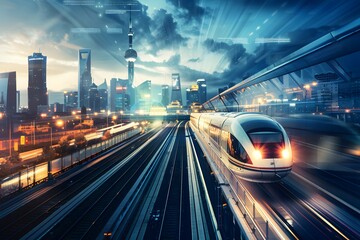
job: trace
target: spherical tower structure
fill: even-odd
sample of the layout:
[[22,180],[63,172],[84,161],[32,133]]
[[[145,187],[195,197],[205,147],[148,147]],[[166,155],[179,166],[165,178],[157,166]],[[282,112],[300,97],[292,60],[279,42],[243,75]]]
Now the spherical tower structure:
[[134,81],[134,62],[136,61],[137,57],[137,52],[132,48],[133,46],[132,42],[133,36],[134,34],[132,30],[131,12],[130,10],[129,30],[128,34],[129,42],[129,49],[126,50],[125,55],[124,57],[128,64],[128,84],[127,89],[130,96],[130,107],[134,105],[135,101],[135,92],[133,83]]

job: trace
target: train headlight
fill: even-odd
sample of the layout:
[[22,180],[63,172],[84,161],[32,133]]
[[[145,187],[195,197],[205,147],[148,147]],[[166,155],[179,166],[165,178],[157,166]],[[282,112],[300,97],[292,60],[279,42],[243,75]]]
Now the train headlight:
[[255,150],[254,155],[257,160],[261,160],[262,158],[262,154],[260,150]]
[[287,159],[288,159],[290,155],[288,150],[284,149],[283,148],[281,155],[282,153],[282,158]]

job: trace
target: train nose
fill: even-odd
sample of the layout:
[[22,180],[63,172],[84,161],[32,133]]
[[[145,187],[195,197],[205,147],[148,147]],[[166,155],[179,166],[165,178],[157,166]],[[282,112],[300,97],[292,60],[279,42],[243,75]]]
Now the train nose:
[[270,162],[270,166],[272,166],[273,167],[273,171],[270,171],[266,173],[263,173],[262,176],[264,182],[274,182],[279,181],[290,173],[291,169],[291,167],[281,167],[277,166],[281,160],[279,159],[271,159]]

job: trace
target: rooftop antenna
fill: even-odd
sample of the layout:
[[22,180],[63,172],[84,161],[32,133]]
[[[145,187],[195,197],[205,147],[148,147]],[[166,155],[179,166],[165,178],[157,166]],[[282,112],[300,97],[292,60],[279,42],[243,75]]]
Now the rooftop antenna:
[[131,4],[130,7],[130,21],[129,28],[132,29],[132,25],[131,16]]

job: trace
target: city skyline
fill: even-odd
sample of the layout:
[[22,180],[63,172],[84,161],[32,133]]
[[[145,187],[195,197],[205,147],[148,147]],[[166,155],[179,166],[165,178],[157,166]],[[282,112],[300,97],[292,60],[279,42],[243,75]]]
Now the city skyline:
[[[254,3],[244,3],[232,0],[224,4],[214,0],[204,2],[161,0],[157,1],[143,0],[133,9],[133,26],[136,31],[134,43],[139,56],[136,63],[134,85],[136,86],[147,79],[151,79],[154,86],[171,83],[171,74],[177,72],[181,73],[183,85],[188,86],[197,79],[203,78],[207,79],[209,97],[215,95],[219,87],[227,86],[230,81],[237,83],[246,77],[266,67],[271,63],[329,32],[358,18],[360,7],[355,1],[303,1],[292,2],[259,0]],[[66,4],[62,1],[25,1],[16,0],[2,2],[1,14],[2,32],[0,39],[0,72],[17,71],[17,89],[23,93],[21,99],[25,100],[24,91],[27,87],[27,55],[38,50],[48,57],[47,91],[72,91],[77,89],[78,69],[77,55],[79,49],[87,48],[92,49],[92,75],[95,83],[100,84],[104,78],[127,78],[127,63],[123,57],[128,45],[128,11],[118,11],[122,14],[109,14],[108,10],[130,10],[123,6],[105,5],[103,9],[88,5],[79,6]],[[240,14],[242,8],[247,15]]]
[[[28,56],[28,60],[30,57],[37,59],[41,57],[45,59],[45,84],[44,86],[46,90],[45,92],[47,96],[48,107],[56,103],[64,104],[65,107],[66,105],[64,100],[64,96],[69,92],[81,92],[81,88],[84,92],[84,90],[88,84],[87,88],[90,89],[90,85],[95,84],[97,86],[106,84],[106,77],[104,81],[97,84],[93,80],[91,72],[91,49],[78,49],[78,88],[74,89],[68,89],[61,91],[55,91],[47,90],[46,85],[46,75],[47,57],[41,53],[33,53],[33,56]],[[157,85],[151,92],[153,102],[158,103],[162,102],[161,94],[163,85]],[[28,103],[29,95],[26,99],[24,92],[20,98],[19,107],[24,108],[22,107],[28,108],[29,106],[23,103],[25,102]],[[205,80],[203,79],[198,79],[187,84],[184,88],[189,87],[199,80]],[[186,98],[186,92],[180,89],[179,94],[181,94],[181,98]],[[87,102],[88,97],[86,94],[82,97],[84,98],[83,103]],[[170,74],[169,79],[173,82],[174,73]],[[78,109],[80,109],[79,105],[82,105],[80,103],[81,96],[79,96],[78,105]],[[145,82],[150,80],[145,80],[145,81],[136,86],[134,86],[135,88],[142,85]],[[28,91],[29,87],[26,89],[20,89],[19,92]],[[106,86],[110,88],[110,84]],[[178,73],[174,75],[179,75]],[[27,85],[30,86],[30,84]]]

